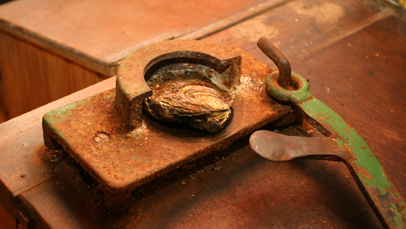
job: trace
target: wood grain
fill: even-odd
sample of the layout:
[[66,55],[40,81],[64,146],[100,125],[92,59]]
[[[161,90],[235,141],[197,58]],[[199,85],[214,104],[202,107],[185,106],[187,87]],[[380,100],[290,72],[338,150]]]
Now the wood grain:
[[0,123],[1,123],[7,120],[8,119],[6,115],[5,111],[0,105]]
[[[112,2],[102,2],[94,0],[84,2],[76,0],[72,0],[60,2],[54,2],[47,0],[34,1],[30,0],[19,2],[14,2],[0,6],[0,29],[36,45],[88,68],[109,76],[115,75],[117,62],[136,49],[152,43],[177,37],[188,33],[256,5],[267,1],[261,0],[240,0],[224,1],[208,0],[203,3],[192,1],[182,1],[170,2],[158,0],[127,1],[123,0]],[[282,0],[269,0],[269,2],[279,2]]]
[[1,205],[0,208],[0,228],[7,229],[11,229],[16,228],[16,223],[13,219],[6,211]]
[[256,43],[260,37],[265,36],[278,48],[282,51],[287,58],[291,61],[304,59],[312,53],[321,51],[324,48],[378,21],[395,14],[395,10],[378,1],[363,0],[349,1],[329,0],[331,1],[293,1],[289,2],[284,5],[217,33],[203,39],[205,41],[215,43],[221,45],[231,45],[239,47],[273,68],[277,68],[269,58],[265,56],[257,46]]
[[[402,195],[406,197],[406,168],[399,162],[405,160],[406,137],[405,133],[406,124],[403,118],[406,114],[404,107],[406,95],[403,89],[404,82],[405,66],[405,17],[404,13],[386,7],[378,1],[348,1],[339,3],[338,1],[320,2],[315,1],[308,6],[304,3],[292,2],[285,5],[293,11],[278,7],[279,12],[272,11],[253,19],[257,22],[247,21],[253,25],[263,23],[269,28],[275,28],[280,33],[268,35],[279,47],[291,61],[293,71],[309,79],[314,95],[333,109],[361,134],[376,155]],[[248,43],[250,32],[245,37],[235,32],[248,28],[243,23],[209,37],[205,40],[223,44],[231,44],[243,47],[259,59],[272,65],[268,59],[261,53],[254,43]],[[343,6],[344,12],[342,17],[334,23],[330,23],[336,12],[321,11],[329,3],[332,10],[340,9],[339,5]],[[300,21],[313,21],[312,26],[302,26]],[[310,14],[305,11],[318,7],[317,13]],[[291,15],[280,18],[283,13]],[[291,27],[283,28],[290,22]],[[280,34],[281,29],[286,32]]]
[[[192,172],[183,172],[174,178],[166,177],[167,182],[159,183],[152,189],[141,189],[134,193],[130,203],[131,209],[126,214],[111,214],[103,210],[103,203],[94,198],[96,194],[84,180],[73,178],[66,180],[67,175],[60,174],[58,178],[49,181],[21,194],[20,198],[39,225],[46,225],[52,228],[62,228],[67,225],[71,228],[225,228],[271,228],[275,227],[288,228],[308,227],[313,228],[381,228],[379,222],[353,180],[344,164],[336,162],[310,161],[298,161],[291,163],[272,163],[258,156],[247,146],[243,146],[246,142],[241,140],[242,145],[234,145],[233,154],[203,168],[192,168],[197,165],[190,165]],[[65,162],[61,162],[57,170],[79,175],[80,169]]]
[[[220,20],[222,26],[228,26],[251,15],[262,11],[282,2],[284,0],[252,0],[248,1],[238,0],[222,2],[211,0],[207,1],[203,4],[189,1],[177,1],[176,4],[158,0],[129,2],[125,1],[112,3],[106,2],[90,1],[85,3],[75,0],[56,3],[45,0],[31,1],[13,2],[0,6],[0,67],[4,80],[0,96],[4,112],[0,114],[0,121],[14,117],[100,81],[108,76],[112,76],[116,74],[118,63],[127,55],[138,48],[160,40],[171,39],[188,34],[190,38],[215,31]],[[205,30],[198,30],[203,26]]]
[[[291,32],[286,31],[282,34],[270,38],[290,60],[294,71],[310,79],[313,94],[333,109],[339,114],[364,137],[384,167],[388,167],[387,171],[402,194],[406,197],[406,169],[397,163],[406,157],[404,152],[406,135],[405,130],[406,124],[402,118],[406,113],[403,105],[406,95],[403,89],[404,82],[405,48],[404,42],[405,20],[404,13],[386,7],[378,1],[350,1],[338,3],[338,1],[320,2],[315,1],[309,6],[302,2],[292,2],[278,8],[278,15],[273,10],[246,23],[258,24],[262,23],[279,31],[284,29],[284,25],[292,23]],[[219,43],[225,43],[243,47],[259,59],[272,65],[265,55],[261,53],[253,42],[248,42],[251,33],[244,37],[234,32],[248,27],[242,23],[209,37],[204,40]],[[340,9],[344,10],[341,18],[334,23],[330,20],[335,16],[325,16],[336,12],[321,11],[329,8],[333,10]],[[284,7],[287,7],[285,14],[291,15],[280,19]],[[305,26],[301,25],[302,20],[314,26]],[[305,11],[317,8],[313,14]],[[366,18],[360,18],[362,14]],[[292,38],[288,39],[288,33]]]
[[8,212],[14,212],[12,204],[14,199],[22,193],[50,179],[52,175],[50,172],[50,168],[45,165],[40,156],[47,153],[44,150],[41,121],[43,115],[47,112],[81,99],[115,87],[115,76],[100,83],[95,86],[91,86],[86,89],[72,94],[67,97],[51,103],[36,109],[27,114],[12,119],[5,122],[0,125],[0,133],[2,133],[0,140],[0,160],[8,162],[0,167],[0,200],[4,199],[1,204],[7,203],[5,207]]
[[[4,102],[0,99],[0,123],[1,123],[7,120],[8,119],[4,108],[2,102]],[[1,74],[1,70],[0,73],[0,98],[4,98],[3,97],[3,84]]]
[[[369,145],[402,195],[406,197],[406,168],[400,161],[405,160],[406,154],[404,150],[406,146],[406,121],[402,118],[406,116],[406,109],[405,105],[406,95],[404,88],[406,84],[405,74],[406,56],[406,39],[403,35],[406,31],[405,21],[395,17],[389,17],[370,26],[338,42],[334,45],[327,47],[321,51],[310,56],[305,60],[292,62],[296,65],[298,74],[307,75],[312,83],[312,93],[341,115],[349,124],[353,126]],[[335,60],[340,59],[346,60],[340,63]],[[315,69],[312,65],[318,65]],[[336,62],[331,65],[327,63]]]
[[105,79],[106,77],[94,71],[85,68],[77,64],[67,60],[10,35],[0,32],[0,56],[5,57],[0,59],[0,66],[2,77],[2,103],[8,118],[12,118],[57,99]]

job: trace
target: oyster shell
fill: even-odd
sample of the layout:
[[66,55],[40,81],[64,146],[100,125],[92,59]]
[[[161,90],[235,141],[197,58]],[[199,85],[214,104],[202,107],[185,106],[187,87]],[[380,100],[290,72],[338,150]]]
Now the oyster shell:
[[147,82],[152,89],[153,95],[144,100],[144,110],[158,120],[174,122],[183,122],[195,128],[207,131],[211,133],[220,131],[225,125],[231,114],[231,108],[233,101],[233,97],[227,92],[221,89],[198,71],[190,70],[188,71],[183,71],[182,74],[177,74],[170,71],[165,71],[153,76]]

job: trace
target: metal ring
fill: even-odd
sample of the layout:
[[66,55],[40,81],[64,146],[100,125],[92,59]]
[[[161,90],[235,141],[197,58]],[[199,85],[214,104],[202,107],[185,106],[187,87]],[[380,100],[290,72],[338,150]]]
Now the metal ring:
[[314,97],[310,94],[310,86],[306,79],[296,73],[292,73],[291,78],[291,84],[297,88],[296,90],[290,90],[282,88],[278,82],[281,75],[277,72],[273,72],[267,77],[266,82],[266,89],[269,95],[274,98],[280,101],[287,102],[292,102],[296,104],[303,102]]

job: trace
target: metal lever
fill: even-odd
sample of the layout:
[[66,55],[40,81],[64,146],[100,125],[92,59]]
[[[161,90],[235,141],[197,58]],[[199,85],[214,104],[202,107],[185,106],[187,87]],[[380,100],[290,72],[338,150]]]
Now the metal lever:
[[[387,176],[384,170],[376,157],[362,137],[352,128],[337,114],[322,102],[312,96],[309,84],[302,76],[294,73],[291,74],[291,82],[297,90],[287,90],[286,87],[280,84],[280,77],[287,74],[274,72],[268,76],[266,83],[266,87],[268,94],[276,100],[293,103],[298,108],[305,119],[327,137],[325,138],[288,137],[269,131],[258,131],[251,135],[250,140],[251,148],[257,153],[265,158],[274,161],[286,161],[298,158],[312,158],[328,160],[341,160],[345,162],[356,182],[367,200],[384,227],[389,228],[406,228],[406,206],[405,201],[401,196],[396,188]],[[269,55],[279,68],[279,57],[284,62],[285,56],[279,56],[280,51],[275,48],[266,38],[261,38],[257,44],[263,50],[274,52]],[[278,71],[282,72],[283,68]]]
[[288,60],[280,50],[275,47],[267,38],[263,37],[262,37],[257,41],[257,46],[274,62],[277,67],[279,71],[278,73],[279,75],[278,82],[283,88],[287,88],[290,84],[291,80],[291,68],[290,63]]

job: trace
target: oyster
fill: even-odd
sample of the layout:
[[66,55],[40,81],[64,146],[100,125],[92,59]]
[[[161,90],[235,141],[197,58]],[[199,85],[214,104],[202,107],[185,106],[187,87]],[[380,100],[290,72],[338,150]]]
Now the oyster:
[[233,100],[233,96],[226,91],[222,90],[209,79],[198,71],[189,70],[176,74],[180,72],[164,71],[151,77],[147,82],[152,89],[153,95],[144,100],[144,110],[158,120],[174,122],[183,122],[195,128],[207,131],[213,133],[220,131],[225,125],[231,114],[231,108]]

